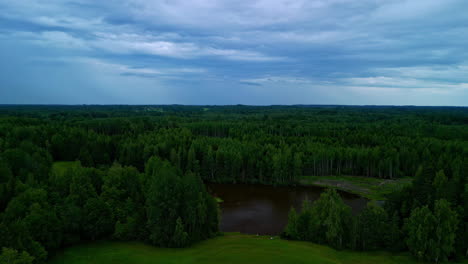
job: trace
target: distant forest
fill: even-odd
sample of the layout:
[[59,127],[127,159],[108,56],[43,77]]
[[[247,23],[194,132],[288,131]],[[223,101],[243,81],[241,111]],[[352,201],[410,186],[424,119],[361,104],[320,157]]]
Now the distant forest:
[[[165,247],[183,247],[218,234],[218,205],[205,188],[203,182],[242,183],[256,183],[276,185],[297,185],[304,176],[347,175],[392,179],[402,177],[413,177],[413,184],[389,196],[383,207],[371,203],[357,219],[347,221],[349,215],[336,192],[329,191],[314,205],[305,204],[302,212],[292,212],[284,236],[290,239],[297,239],[357,250],[409,250],[418,258],[436,262],[466,257],[468,252],[468,108],[444,107],[322,106],[153,106],[16,106],[2,105],[0,110],[0,247],[4,247],[2,256],[14,257],[28,263],[42,263],[55,250],[80,242],[108,238],[123,240],[138,240]],[[73,166],[61,167],[64,161],[76,161]]]

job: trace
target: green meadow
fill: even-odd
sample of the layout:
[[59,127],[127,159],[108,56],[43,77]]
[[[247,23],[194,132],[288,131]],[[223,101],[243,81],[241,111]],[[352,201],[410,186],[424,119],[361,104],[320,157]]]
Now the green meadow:
[[392,192],[400,190],[411,183],[412,179],[408,177],[393,179],[383,179],[370,177],[354,176],[303,176],[300,182],[304,185],[312,185],[330,188],[334,188],[351,193],[353,193],[372,200],[386,200],[386,196]]
[[191,247],[183,249],[175,249],[157,248],[138,242],[99,242],[80,245],[68,248],[54,256],[48,264],[139,264],[162,263],[166,264],[177,263],[201,263],[208,264],[213,263],[220,264],[239,263],[243,264],[252,263],[258,264],[287,263],[352,264],[356,263],[365,264],[421,263],[409,255],[396,255],[386,252],[368,252],[338,251],[329,247],[306,242],[291,241],[280,239],[276,237],[247,235],[233,233],[229,233],[222,236],[199,243]]

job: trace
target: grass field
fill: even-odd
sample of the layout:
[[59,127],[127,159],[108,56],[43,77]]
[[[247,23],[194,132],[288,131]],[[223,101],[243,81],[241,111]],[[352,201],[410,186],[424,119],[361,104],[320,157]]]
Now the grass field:
[[352,176],[303,176],[300,182],[304,185],[312,185],[335,188],[352,193],[354,193],[372,200],[386,200],[385,196],[395,190],[400,189],[411,182],[411,178],[403,178],[391,180],[368,177]]
[[76,167],[81,166],[79,161],[61,161],[57,162],[54,162],[52,165],[52,170],[53,172],[58,174],[59,175],[63,175],[68,169]]
[[51,259],[48,264],[139,264],[162,263],[166,264],[177,263],[183,264],[188,263],[220,264],[239,263],[243,264],[252,263],[258,264],[285,263],[319,263],[323,264],[332,263],[349,264],[360,263],[364,264],[419,263],[412,257],[408,255],[394,255],[384,252],[365,252],[337,251],[328,247],[305,242],[289,241],[277,238],[271,239],[267,236],[258,236],[230,233],[223,236],[208,240],[186,249],[162,249],[135,242],[100,242],[81,245],[69,248],[61,252]]

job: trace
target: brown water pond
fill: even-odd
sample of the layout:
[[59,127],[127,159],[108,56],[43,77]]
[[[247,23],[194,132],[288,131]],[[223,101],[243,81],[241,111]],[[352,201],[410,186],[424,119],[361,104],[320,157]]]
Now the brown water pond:
[[[279,187],[253,184],[215,184],[211,183],[206,185],[213,195],[222,199],[224,201],[220,205],[222,216],[220,226],[220,230],[224,232],[239,232],[249,234],[272,235],[276,235],[281,233],[286,225],[289,211],[292,206],[299,210],[304,200],[315,201],[324,190],[324,188],[309,186],[283,186]],[[339,192],[345,203],[351,207],[353,212],[356,213],[363,209],[366,205],[367,199],[356,195],[344,192]]]

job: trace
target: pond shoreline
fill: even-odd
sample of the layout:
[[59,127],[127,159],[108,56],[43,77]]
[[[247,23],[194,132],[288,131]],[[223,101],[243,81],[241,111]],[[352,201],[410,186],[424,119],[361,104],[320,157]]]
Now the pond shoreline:
[[331,188],[361,196],[370,200],[384,201],[386,200],[386,196],[394,191],[398,190],[411,183],[412,178],[390,179],[383,179],[358,176],[304,176],[300,181],[300,185],[305,186],[315,186],[327,188]]
[[[283,231],[288,219],[288,215],[291,209],[301,210],[303,202],[307,200],[312,202],[318,199],[324,190],[324,187],[299,185],[291,186],[278,186],[255,184],[207,183],[206,185],[210,193],[224,202],[219,203],[221,214],[220,230],[223,232],[240,232],[246,234],[277,235]],[[353,214],[357,214],[366,206],[368,199],[358,195],[347,192],[339,191],[343,200],[351,209]]]
[[255,182],[236,182],[222,181],[220,182],[204,181],[205,184],[226,184],[239,185],[246,184],[263,186],[284,187],[311,187],[309,186],[324,188],[332,188],[344,192],[362,197],[371,200],[379,200],[381,201],[386,200],[386,196],[396,190],[398,190],[407,185],[413,180],[409,177],[407,177],[396,179],[383,179],[370,177],[356,176],[304,176],[295,184],[275,184]]

